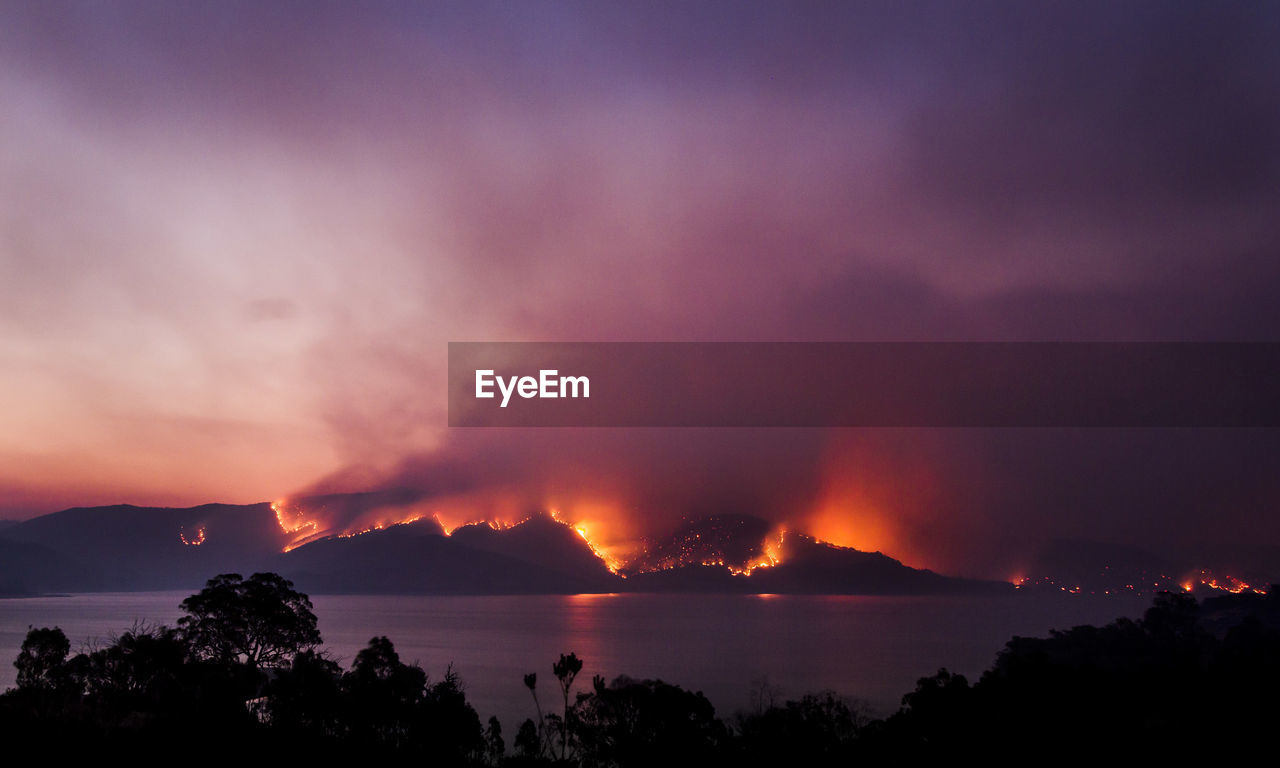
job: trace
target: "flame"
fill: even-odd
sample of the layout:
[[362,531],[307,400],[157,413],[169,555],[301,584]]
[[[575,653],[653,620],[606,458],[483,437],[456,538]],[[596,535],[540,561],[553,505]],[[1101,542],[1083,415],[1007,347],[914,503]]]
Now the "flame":
[[337,538],[350,538],[374,531],[384,530],[391,527],[402,525],[407,525],[417,521],[423,519],[424,515],[420,514],[416,514],[400,519],[380,520],[372,525],[356,530],[349,530],[338,534]]
[[526,517],[514,522],[499,519],[469,518],[459,521],[447,522],[438,510],[430,515],[441,528],[445,536],[450,536],[460,528],[475,525],[486,525],[496,531],[500,531],[509,529],[528,521],[530,517]]
[[276,516],[278,524],[284,533],[293,537],[283,548],[282,552],[288,552],[320,535],[319,523],[314,520],[307,520],[304,511],[296,509],[290,511],[290,505],[288,499],[280,499],[272,502],[270,506]]
[[[282,498],[270,504],[283,533],[290,537],[282,549],[285,553],[310,542],[325,538],[350,538],[400,525],[407,525],[430,517],[439,525],[445,536],[450,536],[461,527],[484,524],[497,531],[509,529],[528,521],[529,515],[516,516],[514,504],[487,504],[487,515],[476,516],[472,505],[464,505],[460,511],[455,499],[445,500],[429,513],[421,505],[399,506],[384,506],[373,512],[363,514],[340,530],[323,521],[326,516],[324,508],[307,509],[305,505]],[[610,571],[618,575],[626,563],[620,552],[626,547],[604,544],[594,533],[602,524],[581,516],[563,514],[556,508],[548,511],[550,519],[573,530]]]
[[1218,576],[1208,569],[1201,569],[1198,573],[1191,576],[1181,585],[1185,591],[1190,592],[1203,587],[1211,590],[1227,592],[1232,594],[1251,593],[1263,595],[1267,594],[1267,589],[1262,587],[1256,587],[1237,577],[1228,575]]
[[553,509],[549,511],[551,519],[574,530],[588,546],[596,557],[602,561],[608,570],[615,574],[625,577],[620,571],[625,565],[624,561],[605,547],[593,540],[589,534],[587,525],[580,522],[572,522],[564,518],[559,510]]
[[782,561],[783,545],[787,531],[785,527],[781,527],[765,538],[762,544],[763,553],[760,557],[744,565],[737,567],[729,565],[724,566],[735,576],[750,576],[756,569],[776,566]]
[[307,503],[283,498],[271,503],[271,508],[283,533],[290,537],[281,551],[288,552],[310,542],[326,538],[348,538],[401,525],[411,524],[427,516],[420,506],[392,504],[379,505],[354,515],[347,513],[344,520],[341,512],[334,512],[321,503]]
[[179,538],[183,545],[188,546],[200,546],[206,541],[206,532],[204,526],[199,526],[196,531],[196,535],[190,539],[187,538],[183,529],[180,529]]
[[1061,581],[1052,576],[1044,575],[1034,577],[1019,575],[1011,579],[1014,586],[1020,589],[1026,587],[1055,590],[1072,594],[1081,594],[1086,592],[1090,594],[1155,593],[1180,589],[1187,594],[1207,589],[1235,594],[1247,593],[1267,594],[1266,588],[1256,587],[1235,576],[1217,576],[1208,569],[1201,569],[1192,575],[1181,580],[1176,580],[1165,574],[1152,574],[1142,571],[1132,574],[1129,581],[1106,581],[1106,575],[1112,566],[1104,566],[1098,576],[1104,580],[1093,582],[1092,588]]

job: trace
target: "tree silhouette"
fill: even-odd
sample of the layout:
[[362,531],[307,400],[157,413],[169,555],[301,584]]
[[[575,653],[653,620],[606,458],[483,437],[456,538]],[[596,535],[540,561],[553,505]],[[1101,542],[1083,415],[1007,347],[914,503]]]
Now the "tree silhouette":
[[187,615],[179,619],[178,623],[191,650],[197,657],[226,664],[244,663],[253,668],[287,666],[297,653],[315,648],[321,640],[311,602],[306,595],[294,590],[291,582],[274,573],[256,573],[246,580],[238,574],[223,574],[209,580],[204,589],[181,602],[181,608]]
[[496,716],[491,716],[484,734],[485,744],[485,755],[488,762],[492,765],[498,765],[505,756],[505,744],[502,734],[502,730],[500,722]]
[[268,701],[267,709],[272,727],[307,735],[332,735],[337,733],[340,702],[340,668],[336,662],[313,650],[306,650],[295,655],[290,666],[279,670],[267,689]]
[[523,679],[525,685],[530,692],[535,704],[535,709],[537,716],[534,736],[537,747],[536,753],[541,754],[545,745],[543,737],[543,727],[545,720],[537,694],[536,683],[537,685],[537,677],[536,673],[526,673]]
[[824,765],[847,764],[854,762],[852,753],[859,730],[869,721],[850,701],[831,691],[804,695],[799,701],[789,700],[780,706],[770,703],[761,705],[749,714],[740,714],[736,720],[741,752],[747,765],[777,765],[781,763],[804,765]]
[[459,678],[450,667],[439,682],[429,685],[426,673],[418,664],[404,664],[387,637],[375,637],[356,657],[350,670],[341,680],[345,720],[349,734],[359,742],[429,755],[437,762],[460,764],[483,754],[486,748],[485,735],[476,712],[466,701]]
[[514,747],[517,755],[527,760],[532,760],[541,756],[542,750],[542,744],[539,734],[539,729],[531,719],[526,719],[520,726],[514,741]]
[[14,664],[18,671],[16,681],[19,689],[54,690],[62,682],[64,666],[70,647],[67,637],[59,627],[47,628],[29,629]]
[[567,755],[567,746],[570,714],[569,695],[575,677],[583,669],[583,663],[574,652],[567,655],[562,654],[557,662],[553,664],[553,672],[557,679],[562,690],[564,706],[564,714],[559,726],[562,738],[559,758],[564,759]]
[[357,654],[350,670],[342,678],[341,684],[346,703],[345,717],[353,735],[361,740],[394,747],[409,744],[418,711],[424,699],[427,680],[426,674],[420,666],[403,663],[390,640],[383,635],[371,639],[368,645]]
[[[667,761],[696,765],[718,764],[728,741],[728,731],[715,714],[714,707],[704,696],[658,680],[636,680],[622,675],[607,686],[601,677],[595,676],[591,693],[580,693],[574,709],[574,733],[579,757],[583,765],[617,766],[624,768],[655,765]],[[807,765],[803,762],[784,759],[785,764]]]

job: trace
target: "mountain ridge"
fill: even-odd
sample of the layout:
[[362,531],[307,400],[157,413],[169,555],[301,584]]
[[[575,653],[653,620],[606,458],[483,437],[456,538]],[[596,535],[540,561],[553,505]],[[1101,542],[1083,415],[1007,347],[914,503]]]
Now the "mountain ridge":
[[[441,594],[559,594],[621,592],[689,592],[839,594],[924,594],[1011,591],[1007,583],[955,578],[909,567],[886,555],[836,547],[797,533],[771,533],[753,545],[749,539],[772,525],[755,517],[720,515],[693,522],[668,540],[706,544],[688,556],[675,557],[670,542],[655,549],[667,568],[619,568],[601,558],[582,534],[549,513],[536,513],[514,527],[472,523],[448,531],[433,517],[414,516],[401,523],[387,521],[354,533],[323,534],[296,544],[297,532],[288,530],[277,502],[246,505],[206,504],[185,508],[134,506],[75,507],[21,522],[0,531],[0,590],[21,594],[60,591],[139,591],[198,587],[216,573],[274,570],[295,581],[302,589],[315,593]],[[377,498],[366,494],[358,497],[327,496],[324,506],[366,510]],[[699,526],[729,531],[708,545]],[[748,560],[739,568],[725,553]],[[309,524],[289,522],[296,530]]]

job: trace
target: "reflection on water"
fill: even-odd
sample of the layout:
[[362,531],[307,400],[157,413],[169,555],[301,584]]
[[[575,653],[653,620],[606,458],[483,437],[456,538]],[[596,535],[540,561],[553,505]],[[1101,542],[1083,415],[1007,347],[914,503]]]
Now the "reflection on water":
[[[593,675],[658,678],[706,693],[723,717],[746,705],[752,681],[766,680],[788,697],[827,688],[865,700],[882,713],[890,712],[918,678],[944,666],[973,677],[987,667],[1011,635],[1044,635],[1047,630],[1141,614],[1146,601],[1021,595],[1002,597],[887,597],[751,595],[614,595],[556,596],[313,596],[326,648],[345,666],[373,636],[389,636],[405,661],[418,661],[437,680],[451,662],[466,686],[468,697],[484,718],[496,713],[512,733],[520,720],[532,714],[532,703],[522,682],[524,673],[538,672],[540,688],[554,686],[551,665],[561,653],[574,652],[585,661],[579,689],[587,688]],[[175,623],[184,591],[0,600],[0,688],[14,684],[13,664],[28,626],[62,626],[74,649],[128,629],[137,621]]]

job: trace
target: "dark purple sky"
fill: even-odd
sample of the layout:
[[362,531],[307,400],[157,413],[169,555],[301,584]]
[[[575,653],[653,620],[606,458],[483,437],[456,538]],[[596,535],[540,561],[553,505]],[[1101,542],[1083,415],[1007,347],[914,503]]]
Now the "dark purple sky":
[[12,3],[0,7],[0,486],[0,515],[23,516],[74,504],[257,501],[308,488],[404,483],[442,489],[441,504],[555,505],[632,535],[702,511],[746,511],[845,530],[844,540],[936,567],[1001,576],[1038,540],[1085,535],[1184,553],[1235,556],[1280,542],[1279,438],[1270,432],[1108,431],[573,432],[449,434],[444,426],[445,342],[462,340],[1280,340],[1280,10],[1267,3],[425,3]]

